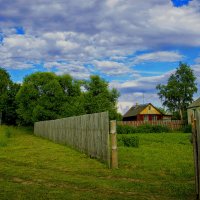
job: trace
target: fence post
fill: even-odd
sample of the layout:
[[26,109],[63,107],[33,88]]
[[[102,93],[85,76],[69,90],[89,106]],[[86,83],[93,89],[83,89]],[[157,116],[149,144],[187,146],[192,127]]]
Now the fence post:
[[200,152],[200,112],[198,110],[194,110],[193,114],[191,118],[192,125],[193,131],[193,146],[194,154],[195,172],[195,176],[196,194],[196,199],[200,200],[198,199],[200,199],[199,193],[200,195],[200,168],[199,164],[200,162],[199,158]]
[[192,132],[192,134],[193,147],[194,157],[194,161],[195,165],[194,163],[195,173],[195,179],[196,195],[196,199],[199,199],[199,194],[198,187],[199,189],[198,178],[199,180],[198,175],[198,158],[197,143],[196,123],[196,118],[195,120],[194,115],[191,115]]
[[112,120],[111,122],[110,120],[110,126],[111,142],[111,147],[112,151],[111,158],[111,167],[114,168],[118,168],[118,159],[117,144],[117,139],[116,124],[116,120]]

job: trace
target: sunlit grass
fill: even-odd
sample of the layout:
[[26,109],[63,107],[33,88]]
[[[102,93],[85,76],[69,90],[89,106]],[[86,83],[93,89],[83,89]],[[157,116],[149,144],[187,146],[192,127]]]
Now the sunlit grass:
[[55,144],[47,140],[34,136],[30,129],[0,126],[0,136],[5,135],[5,131],[9,129],[11,137],[7,137],[7,145],[0,147],[0,199],[70,199],[130,199],[141,200],[146,199],[169,200],[178,199],[182,200],[187,199],[194,199],[194,172],[193,165],[192,146],[189,141],[189,135],[181,133],[155,134],[133,134],[138,135],[140,142],[139,148],[134,148],[119,146],[118,152],[119,156],[119,169],[112,170],[108,168],[103,164],[63,145]]

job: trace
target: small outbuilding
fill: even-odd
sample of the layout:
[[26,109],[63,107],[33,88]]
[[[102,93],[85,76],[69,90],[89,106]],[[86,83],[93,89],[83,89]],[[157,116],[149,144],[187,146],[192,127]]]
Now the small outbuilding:
[[123,116],[123,121],[149,121],[166,120],[171,120],[172,115],[166,115],[164,114],[157,108],[150,103],[146,104],[139,105],[137,104],[131,107]]
[[191,115],[195,113],[193,112],[197,109],[199,109],[200,111],[200,98],[198,98],[198,99],[194,101],[194,102],[190,104],[187,110],[188,118],[188,124],[191,124]]

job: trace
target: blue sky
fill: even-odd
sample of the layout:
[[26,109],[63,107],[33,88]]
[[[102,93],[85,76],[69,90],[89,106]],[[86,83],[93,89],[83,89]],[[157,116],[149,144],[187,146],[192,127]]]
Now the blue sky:
[[[37,71],[51,71],[60,74],[70,73],[74,78],[81,79],[87,79],[90,75],[95,74],[99,75],[109,82],[110,88],[114,87],[118,89],[121,94],[118,105],[119,111],[123,113],[132,105],[138,103],[146,103],[150,102],[157,106],[161,106],[161,103],[156,93],[155,86],[160,83],[165,84],[168,78],[175,70],[178,66],[180,61],[185,62],[190,65],[197,77],[198,89],[200,85],[200,0],[150,0],[146,1],[136,0],[70,0],[66,1],[60,0],[55,1],[51,0],[37,0],[33,1],[27,0],[0,0],[1,5],[0,10],[0,66],[5,68],[11,75],[12,79],[17,82],[22,82],[24,76]],[[200,97],[200,93],[196,93],[195,98]]]

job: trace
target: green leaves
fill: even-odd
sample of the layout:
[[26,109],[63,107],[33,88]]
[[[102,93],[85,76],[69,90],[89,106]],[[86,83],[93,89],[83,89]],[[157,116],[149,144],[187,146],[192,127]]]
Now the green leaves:
[[0,112],[3,111],[3,108],[7,99],[8,91],[9,87],[11,82],[9,74],[7,73],[5,69],[1,68],[0,69]]
[[[118,117],[117,109],[116,104],[119,94],[115,89],[109,91],[108,83],[106,82],[98,76],[91,76],[90,81],[78,81],[74,79],[69,75],[58,76],[52,73],[46,72],[37,72],[26,77],[16,97],[18,103],[18,107],[17,112],[20,118],[21,123],[27,125],[31,125],[37,121],[47,120],[61,118],[105,111],[109,111],[112,119]],[[82,86],[86,89],[81,91]]]
[[109,111],[110,118],[112,119],[116,119],[117,115],[118,116],[116,104],[118,99],[119,95],[118,91],[114,89],[110,90],[107,82],[99,77],[100,76],[91,76],[89,81],[86,84],[87,91],[85,94],[85,107],[86,113],[90,114],[91,113],[96,113],[105,111]]
[[81,80],[75,80],[69,75],[65,75],[57,76],[56,74],[49,72],[37,72],[25,77],[22,86],[11,81],[8,73],[4,69],[0,68],[0,112],[3,111],[4,123],[15,124],[17,120],[19,124],[28,125],[33,125],[33,123],[37,121],[48,120],[67,117],[99,112],[109,111],[111,120],[112,119],[119,117],[116,105],[119,95],[118,91],[114,89],[110,90],[107,82],[102,79],[98,76],[91,76],[89,81]]
[[53,119],[59,118],[61,115],[61,109],[62,105],[65,100],[64,92],[55,74],[47,72],[38,72],[26,77],[22,86],[19,92],[16,97],[17,100],[19,105],[19,109],[17,111],[18,115],[20,116],[21,122],[30,125],[37,121]]
[[1,68],[0,69],[0,113],[2,113],[2,119],[3,123],[10,124],[16,124],[17,118],[16,110],[17,106],[15,99],[15,97],[20,87],[20,85],[12,82],[10,79],[10,76],[5,69]]
[[158,89],[158,94],[163,103],[163,105],[168,107],[168,109],[172,112],[177,112],[177,110],[180,114],[181,119],[183,119],[184,113],[189,105],[193,100],[193,94],[197,92],[197,88],[195,82],[196,78],[193,73],[193,71],[187,64],[181,63],[180,63],[175,73],[170,76],[166,85],[162,85],[160,84],[156,86],[157,91]]

